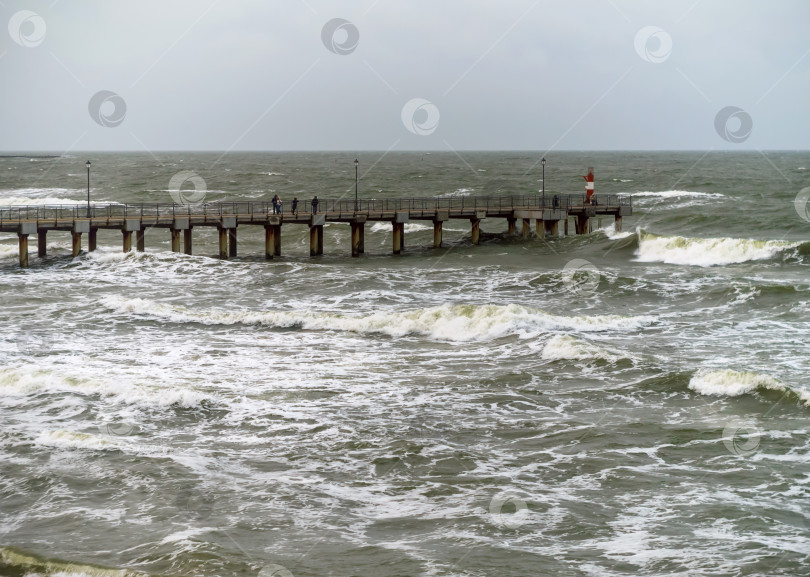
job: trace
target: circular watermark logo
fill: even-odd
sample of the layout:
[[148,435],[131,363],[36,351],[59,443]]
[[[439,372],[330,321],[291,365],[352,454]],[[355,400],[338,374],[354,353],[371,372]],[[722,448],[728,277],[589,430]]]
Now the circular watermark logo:
[[592,296],[596,292],[602,276],[594,264],[584,259],[573,259],[566,264],[562,271],[562,280],[566,290],[580,296]]
[[281,565],[275,564],[269,564],[262,567],[258,574],[258,577],[294,577],[291,571],[290,571],[285,567]]
[[40,45],[44,40],[46,33],[46,24],[43,18],[33,11],[27,10],[22,10],[15,13],[8,22],[8,31],[13,41],[19,45],[25,47],[35,47]]
[[422,98],[415,98],[408,101],[403,107],[401,113],[402,122],[406,129],[410,132],[417,135],[424,136],[432,134],[437,129],[440,117],[439,110],[434,104],[427,100]]
[[126,114],[126,104],[123,98],[114,92],[106,90],[102,90],[93,95],[89,102],[88,108],[91,118],[99,125],[105,127],[117,127],[124,121]]
[[747,457],[753,454],[758,450],[760,443],[761,431],[755,426],[749,423],[735,421],[726,425],[723,431],[723,442],[729,452],[737,456]]
[[493,523],[499,526],[515,529],[526,523],[529,519],[528,507],[524,499],[516,494],[508,492],[504,492],[494,496],[491,501],[489,507],[489,511],[490,517]]
[[750,115],[744,109],[734,106],[727,106],[720,110],[715,117],[715,129],[718,135],[725,140],[732,143],[741,143],[748,139],[752,131],[753,125],[753,121]]
[[326,23],[323,27],[321,33],[321,38],[324,45],[330,52],[340,55],[348,55],[355,51],[359,42],[359,30],[354,24],[347,20],[340,18],[334,18]]
[[[202,202],[206,196],[207,186],[206,181],[196,173],[192,171],[180,171],[173,176],[170,180],[168,189],[171,197],[175,204],[197,204]],[[187,182],[192,183],[194,190],[183,189],[182,187]]]
[[634,44],[635,50],[639,57],[648,62],[656,64],[661,63],[668,59],[672,50],[672,39],[668,33],[659,27],[653,26],[645,26],[638,31],[634,39]]
[[128,436],[136,432],[137,428],[134,424],[123,422],[111,422],[109,423],[104,423],[98,426],[98,429],[102,436],[114,439]]
[[807,222],[810,222],[810,211],[808,211],[808,204],[810,201],[810,187],[806,187],[801,189],[794,200],[794,206],[797,213],[801,219]]
[[190,490],[181,492],[176,499],[175,503],[180,512],[186,517],[199,521],[203,521],[209,518],[214,512],[214,499],[208,496]]
[[53,347],[53,338],[48,332],[44,332],[31,330],[24,330],[17,335],[17,347],[20,352],[27,355],[40,355],[49,353]]

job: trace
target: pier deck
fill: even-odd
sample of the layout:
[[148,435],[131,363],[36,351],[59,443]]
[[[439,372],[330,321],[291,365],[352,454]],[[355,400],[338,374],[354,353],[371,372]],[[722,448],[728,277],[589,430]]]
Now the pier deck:
[[584,234],[590,231],[589,219],[596,216],[614,216],[616,230],[621,230],[622,217],[633,214],[631,197],[622,195],[597,195],[587,204],[585,195],[534,195],[528,196],[467,197],[444,197],[370,200],[321,199],[315,212],[310,201],[299,201],[298,211],[294,214],[288,201],[282,214],[274,214],[270,202],[229,202],[194,204],[109,204],[0,207],[0,232],[18,234],[21,266],[28,267],[28,235],[37,234],[38,256],[45,256],[46,235],[53,230],[72,233],[74,257],[81,253],[81,235],[88,234],[88,251],[96,250],[96,234],[99,229],[121,230],[123,237],[124,252],[132,250],[132,237],[135,233],[137,250],[144,250],[144,231],[153,228],[164,228],[170,231],[173,251],[180,252],[180,232],[183,232],[183,253],[192,254],[192,228],[202,226],[216,227],[219,232],[219,257],[224,258],[237,255],[237,230],[239,226],[264,226],[266,233],[265,256],[269,259],[281,254],[281,225],[307,225],[310,230],[310,255],[315,256],[323,253],[323,226],[328,222],[350,223],[352,257],[364,253],[364,225],[367,221],[392,223],[394,255],[402,251],[405,223],[412,220],[434,222],[434,247],[440,247],[442,242],[442,223],[451,220],[468,220],[471,224],[472,243],[479,244],[480,222],[485,219],[507,219],[509,234],[516,234],[516,222],[522,220],[521,236],[530,237],[532,220],[538,236],[568,234],[568,222],[573,216],[576,234]]

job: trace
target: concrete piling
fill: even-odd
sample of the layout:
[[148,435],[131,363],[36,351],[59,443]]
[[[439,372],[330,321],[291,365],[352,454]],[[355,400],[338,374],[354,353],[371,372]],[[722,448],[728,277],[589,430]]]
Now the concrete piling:
[[38,257],[42,258],[46,256],[47,244],[47,229],[38,228],[37,231]]

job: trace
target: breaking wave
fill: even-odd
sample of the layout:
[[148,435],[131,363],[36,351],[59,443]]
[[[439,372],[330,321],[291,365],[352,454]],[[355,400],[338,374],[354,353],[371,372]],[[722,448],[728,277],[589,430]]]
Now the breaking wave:
[[177,323],[200,323],[208,325],[259,325],[277,328],[298,328],[306,330],[329,330],[370,334],[377,333],[395,337],[410,335],[422,335],[433,339],[447,341],[485,341],[513,335],[528,337],[539,333],[564,330],[583,332],[622,331],[633,330],[653,324],[657,320],[651,316],[628,317],[615,315],[573,316],[554,315],[538,309],[516,305],[446,305],[401,312],[380,312],[367,315],[352,315],[304,310],[278,311],[239,309],[196,309],[139,298],[131,299],[115,296],[106,296],[99,301],[102,305],[116,312],[150,317]]
[[666,191],[643,191],[630,193],[634,197],[661,198],[665,199],[678,198],[724,198],[725,195],[718,193],[709,193],[696,191],[674,190],[668,190]]
[[690,381],[688,387],[697,392],[704,395],[727,396],[733,397],[751,393],[758,390],[767,391],[767,390],[793,394],[806,405],[810,407],[810,392],[800,389],[795,389],[768,375],[752,372],[742,372],[727,369],[714,371],[702,370],[695,374]]
[[732,238],[694,238],[658,235],[639,230],[638,239],[637,260],[643,262],[661,262],[671,264],[690,265],[706,267],[772,259],[787,250],[799,247],[803,243],[777,240],[763,240]]

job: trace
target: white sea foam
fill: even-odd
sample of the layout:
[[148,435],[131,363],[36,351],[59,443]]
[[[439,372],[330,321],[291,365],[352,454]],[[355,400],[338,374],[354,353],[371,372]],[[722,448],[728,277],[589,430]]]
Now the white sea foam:
[[785,241],[730,238],[694,238],[657,235],[639,230],[639,247],[637,251],[637,260],[643,262],[662,262],[672,264],[692,265],[705,267],[771,259],[786,250],[798,247],[802,243]]
[[178,323],[200,323],[210,325],[262,325],[278,328],[299,327],[305,330],[330,330],[360,333],[379,333],[397,337],[414,334],[445,341],[484,341],[511,335],[525,337],[544,332],[567,330],[583,332],[620,331],[634,330],[654,323],[656,318],[649,316],[626,317],[615,315],[574,316],[553,315],[541,310],[517,305],[447,305],[400,312],[380,312],[368,315],[343,315],[335,313],[306,310],[278,311],[255,310],[191,309],[181,306],[144,299],[130,299],[114,295],[102,298],[100,303],[116,312],[146,316]]
[[[433,229],[432,225],[426,225],[418,223],[409,222],[405,224],[405,232],[410,233],[428,231],[432,231]],[[377,222],[371,226],[369,230],[372,232],[392,232],[392,225],[387,222]],[[445,228],[444,231],[453,230]]]
[[790,391],[797,395],[806,405],[810,406],[810,392],[800,389],[795,389],[768,375],[752,372],[742,372],[726,369],[717,371],[702,370],[695,374],[690,381],[689,388],[703,395],[730,396],[738,396],[754,392],[759,389],[786,392]]
[[87,203],[84,201],[61,197],[38,197],[6,196],[0,196],[0,206],[31,206],[74,205]]
[[118,379],[99,380],[74,376],[66,376],[62,373],[30,366],[15,368],[0,368],[0,396],[28,396],[43,393],[74,393],[88,395],[100,395],[109,399],[114,403],[151,407],[165,408],[173,406],[192,409],[212,400],[211,396],[197,390],[175,386],[163,387],[129,384]]
[[545,360],[574,360],[591,361],[599,359],[613,363],[623,358],[597,345],[569,335],[556,335],[548,340],[542,351],[542,358]]
[[599,229],[601,231],[611,240],[619,240],[637,234],[633,231],[616,232],[615,223],[609,225],[606,227]]
[[720,193],[710,193],[697,191],[675,190],[669,190],[665,191],[645,191],[633,192],[631,193],[632,197],[641,197],[670,199],[673,198],[722,198],[726,196]]

